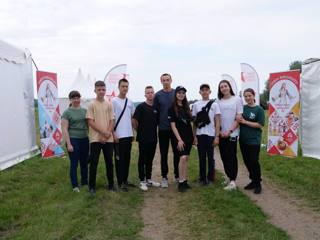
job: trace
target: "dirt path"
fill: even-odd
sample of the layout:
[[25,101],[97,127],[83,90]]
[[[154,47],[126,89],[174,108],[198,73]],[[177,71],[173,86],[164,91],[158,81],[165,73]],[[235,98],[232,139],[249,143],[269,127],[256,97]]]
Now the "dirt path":
[[[161,188],[151,188],[145,193],[144,204],[142,211],[142,215],[145,226],[142,230],[141,234],[144,238],[148,239],[157,240],[165,240],[170,239],[181,240],[185,239],[182,232],[169,222],[168,221],[168,214],[170,214],[171,210],[175,209],[176,203],[176,197],[177,192],[176,185],[173,181],[172,171],[173,172],[172,156],[169,155],[169,188],[165,189]],[[161,178],[160,155],[158,149],[157,151],[154,160],[152,178],[156,181],[161,182]]]
[[[270,217],[270,222],[274,225],[279,227],[286,231],[292,239],[305,240],[320,239],[320,215],[304,205],[302,201],[295,198],[286,192],[281,190],[270,183],[264,180],[262,184],[263,191],[261,195],[257,195],[250,191],[243,190],[243,187],[249,182],[248,173],[244,166],[240,163],[237,181],[238,188],[243,192]],[[223,166],[218,151],[215,151],[216,167],[219,170],[224,174]]]

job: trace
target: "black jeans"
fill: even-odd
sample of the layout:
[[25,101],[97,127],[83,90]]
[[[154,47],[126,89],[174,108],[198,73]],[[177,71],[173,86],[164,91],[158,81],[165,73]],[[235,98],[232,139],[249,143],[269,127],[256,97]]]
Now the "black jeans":
[[240,147],[243,158],[245,165],[249,172],[249,178],[255,183],[260,183],[261,181],[261,170],[259,162],[260,145],[251,145],[245,144],[240,142]]
[[80,138],[82,139],[74,138],[70,138],[70,140],[74,150],[73,152],[68,152],[68,153],[70,160],[70,175],[71,183],[73,188],[78,187],[78,183],[77,174],[78,163],[80,162],[81,184],[81,185],[85,185],[88,184],[88,162],[89,146],[89,142],[88,138]]
[[144,181],[148,179],[151,179],[153,161],[156,149],[157,142],[151,142],[147,143],[139,142],[139,154],[138,167],[139,177],[140,181]]
[[225,172],[230,181],[235,181],[237,177],[238,170],[237,149],[237,138],[232,138],[228,137],[230,138],[220,138],[219,148],[222,162],[223,162]]
[[173,150],[173,154],[174,162],[173,160],[174,166],[174,172],[175,178],[179,178],[179,169],[178,171],[179,165],[179,156],[178,152],[177,147],[174,143],[174,137],[175,139],[174,133],[170,130],[159,130],[158,134],[159,138],[159,143],[161,159],[161,174],[163,178],[167,178],[168,172],[168,158],[169,140],[171,141],[171,145]]
[[90,157],[89,178],[89,188],[91,189],[95,189],[96,185],[96,176],[98,163],[101,150],[103,151],[104,159],[105,160],[106,174],[108,181],[109,186],[113,186],[114,185],[113,172],[113,163],[112,159],[113,147],[113,143],[106,143],[94,142],[90,144]]
[[129,169],[131,156],[132,141],[132,137],[124,137],[126,138],[121,138],[119,139],[119,143],[115,143],[114,145],[115,151],[115,162],[116,170],[117,182],[119,186],[123,184],[127,184],[128,182]]
[[[207,180],[209,181],[213,181],[214,179],[214,170],[215,166],[214,153],[214,149],[213,145],[214,137],[213,137],[206,135],[197,135],[198,144],[197,146],[199,159],[199,163],[200,181],[206,182]],[[206,172],[207,160],[208,162],[208,173],[206,173]]]

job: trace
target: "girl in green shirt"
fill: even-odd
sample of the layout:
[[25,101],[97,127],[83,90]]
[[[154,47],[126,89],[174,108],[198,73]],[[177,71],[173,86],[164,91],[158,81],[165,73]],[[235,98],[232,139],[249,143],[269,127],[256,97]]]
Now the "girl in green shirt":
[[254,190],[254,194],[260,194],[262,189],[261,186],[261,170],[259,162],[259,157],[261,141],[262,127],[264,126],[264,122],[265,118],[263,109],[259,106],[255,104],[255,93],[253,89],[249,88],[244,91],[243,95],[246,102],[247,103],[244,107],[242,117],[238,120],[240,124],[240,139],[239,139],[241,151],[246,168],[247,167],[251,181],[245,188],[247,190]]
[[78,91],[71,91],[69,94],[69,98],[71,103],[68,109],[65,110],[62,115],[62,127],[64,140],[66,141],[67,149],[70,160],[70,177],[73,191],[80,192],[78,184],[77,173],[78,162],[80,162],[81,181],[81,185],[87,185],[88,181],[88,159],[89,151],[88,128],[86,118],[86,110],[80,106],[80,100],[81,96]]

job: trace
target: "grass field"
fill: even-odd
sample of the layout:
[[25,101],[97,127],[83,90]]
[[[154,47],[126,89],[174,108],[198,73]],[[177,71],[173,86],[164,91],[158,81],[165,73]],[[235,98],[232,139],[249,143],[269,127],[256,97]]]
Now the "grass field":
[[[279,187],[292,193],[300,198],[306,200],[307,204],[313,207],[318,211],[320,211],[320,160],[301,156],[301,149],[299,149],[299,154],[297,158],[291,158],[279,156],[271,156],[266,153],[266,148],[261,148],[260,162],[262,167],[262,171],[263,177],[269,179],[274,183],[276,183]],[[266,144],[267,142],[267,118],[263,132],[263,143]],[[242,161],[242,157],[239,150],[238,155],[240,160]],[[267,115],[267,111],[265,114]]]

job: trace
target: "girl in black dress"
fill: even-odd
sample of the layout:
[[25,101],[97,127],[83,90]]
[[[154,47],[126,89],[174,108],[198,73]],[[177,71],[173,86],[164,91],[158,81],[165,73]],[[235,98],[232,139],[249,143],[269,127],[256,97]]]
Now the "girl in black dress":
[[192,116],[186,96],[186,90],[183,86],[178,86],[175,90],[175,96],[174,101],[171,107],[168,112],[168,117],[171,124],[171,127],[174,134],[175,135],[174,144],[177,147],[180,159],[179,160],[179,183],[178,190],[181,192],[185,192],[189,187],[187,180],[187,163],[190,153],[193,141],[193,135],[191,123],[192,121]]

